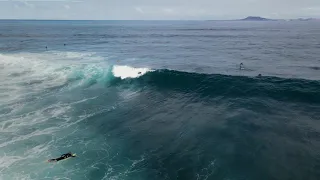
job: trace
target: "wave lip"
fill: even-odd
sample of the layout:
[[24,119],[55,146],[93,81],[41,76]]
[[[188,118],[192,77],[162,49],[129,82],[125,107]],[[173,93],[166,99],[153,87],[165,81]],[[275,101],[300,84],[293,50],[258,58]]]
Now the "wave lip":
[[122,79],[132,78],[136,78],[141,76],[149,72],[154,71],[148,68],[136,68],[128,66],[120,66],[116,65],[114,66],[113,67],[112,72],[114,76]]

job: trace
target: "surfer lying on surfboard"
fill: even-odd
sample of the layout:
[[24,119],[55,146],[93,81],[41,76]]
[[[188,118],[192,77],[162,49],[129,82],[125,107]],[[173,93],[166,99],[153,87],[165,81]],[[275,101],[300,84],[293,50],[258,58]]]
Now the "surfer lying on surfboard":
[[48,162],[57,162],[61,160],[67,159],[72,157],[76,157],[76,154],[72,154],[70,151],[69,153],[63,154],[58,158],[53,159],[49,159]]

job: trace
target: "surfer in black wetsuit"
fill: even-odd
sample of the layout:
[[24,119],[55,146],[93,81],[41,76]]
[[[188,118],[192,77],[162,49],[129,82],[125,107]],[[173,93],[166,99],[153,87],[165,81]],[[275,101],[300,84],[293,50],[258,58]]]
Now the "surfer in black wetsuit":
[[53,159],[49,159],[48,162],[55,162],[65,159],[73,157],[76,157],[76,154],[72,154],[70,151],[69,153],[63,154],[58,158]]
[[243,63],[240,63],[240,67],[239,68],[240,70],[245,69],[243,67]]

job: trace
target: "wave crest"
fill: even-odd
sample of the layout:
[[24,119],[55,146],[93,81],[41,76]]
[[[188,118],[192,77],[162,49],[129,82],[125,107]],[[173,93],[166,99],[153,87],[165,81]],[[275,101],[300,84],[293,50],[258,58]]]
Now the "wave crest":
[[131,78],[136,78],[141,76],[147,73],[147,72],[151,72],[153,70],[146,68],[136,68],[128,66],[120,66],[117,65],[113,66],[112,72],[114,76],[114,77],[118,77],[122,79]]

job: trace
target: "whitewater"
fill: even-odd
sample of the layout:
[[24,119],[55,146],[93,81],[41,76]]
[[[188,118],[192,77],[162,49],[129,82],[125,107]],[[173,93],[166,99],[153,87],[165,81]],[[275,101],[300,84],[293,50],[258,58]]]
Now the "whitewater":
[[[44,164],[47,158],[60,155],[61,148],[67,151],[70,144],[76,138],[76,142],[80,143],[78,147],[73,147],[70,149],[79,150],[79,157],[87,151],[85,148],[92,143],[83,141],[76,129],[81,122],[97,114],[110,111],[118,106],[121,102],[114,103],[109,106],[98,106],[94,108],[85,108],[84,112],[79,112],[75,118],[72,113],[78,105],[80,106],[99,97],[99,94],[69,97],[68,94],[81,88],[98,88],[106,83],[113,78],[118,77],[122,79],[129,78],[136,78],[146,73],[151,70],[144,68],[135,68],[127,66],[114,66],[108,65],[103,61],[101,57],[97,57],[90,53],[62,52],[49,52],[47,53],[20,53],[12,55],[0,55],[1,81],[1,125],[0,123],[2,137],[0,146],[3,157],[1,159],[1,179],[33,179],[57,165]],[[103,143],[98,149],[103,155],[108,155],[108,145],[103,146]],[[121,93],[121,99],[125,100],[130,94]],[[85,132],[86,136],[95,136],[95,132]],[[44,100],[50,99],[50,103],[44,104]],[[56,171],[64,172],[59,166]],[[91,164],[92,168],[98,161]],[[63,143],[57,147],[58,142]],[[79,62],[79,58],[84,60]],[[70,137],[72,141],[68,143]],[[25,143],[25,147],[20,145]],[[105,159],[104,157],[97,161]],[[48,179],[54,178],[49,176]]]

